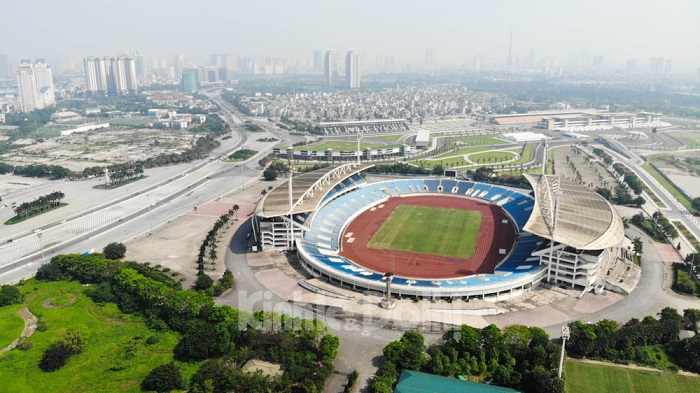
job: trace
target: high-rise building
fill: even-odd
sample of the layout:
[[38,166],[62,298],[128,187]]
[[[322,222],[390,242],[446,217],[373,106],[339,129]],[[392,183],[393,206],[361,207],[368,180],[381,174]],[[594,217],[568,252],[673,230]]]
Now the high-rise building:
[[625,67],[625,75],[629,76],[633,75],[636,71],[637,65],[637,60],[635,59],[630,59],[626,62]]
[[326,51],[324,58],[324,74],[325,78],[326,86],[331,87],[335,87],[335,79],[334,77],[336,72],[335,67],[335,52],[331,51]]
[[355,89],[360,87],[359,57],[360,55],[351,51],[346,53],[345,68],[345,72],[347,87],[351,89]]
[[135,63],[136,73],[137,77],[141,78],[145,78],[147,76],[148,70],[147,64],[144,57],[141,53],[142,52],[134,52],[133,56]]
[[84,64],[86,80],[86,91],[93,95],[114,95],[135,94],[138,90],[137,71],[136,62],[134,58],[130,56],[118,56],[117,58],[111,57],[98,58],[92,57],[84,58]]
[[666,75],[670,75],[671,71],[672,61],[671,59],[667,59],[665,60],[664,69],[664,74]]
[[36,59],[34,65],[34,70],[39,96],[39,100],[43,103],[43,107],[47,107],[55,105],[55,90],[52,75],[52,71],[44,59]]
[[20,98],[20,108],[22,112],[30,112],[36,109],[42,109],[49,106],[55,105],[55,99],[54,88],[51,70],[43,59],[37,59],[33,65],[31,60],[23,59],[20,63],[17,74],[17,78]]
[[314,71],[319,73],[323,72],[324,68],[323,54],[321,50],[314,50],[313,55],[313,69]]
[[662,57],[652,57],[651,56],[650,61],[649,73],[653,75],[657,75],[662,73],[664,64],[664,58]]
[[182,92],[187,93],[195,93],[198,89],[198,71],[194,69],[190,69],[182,71],[181,88]]
[[432,49],[427,49],[425,53],[425,66],[427,70],[432,70],[434,67],[434,53]]

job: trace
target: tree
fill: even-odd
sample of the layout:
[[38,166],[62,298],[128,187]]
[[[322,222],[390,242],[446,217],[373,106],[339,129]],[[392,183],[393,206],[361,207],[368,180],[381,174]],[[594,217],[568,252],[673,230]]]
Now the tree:
[[643,243],[640,237],[637,237],[632,241],[634,253],[641,254],[643,249]]
[[232,207],[233,213],[234,211],[235,219],[238,220],[237,217],[237,212],[239,209],[240,208],[238,204],[234,204]]
[[79,329],[71,328],[62,333],[57,339],[55,343],[56,346],[64,348],[71,354],[78,354],[82,352],[84,348],[86,341],[83,334]]
[[197,278],[194,285],[194,289],[199,290],[205,290],[209,288],[213,285],[213,279],[201,270],[197,273]]
[[180,390],[185,388],[185,382],[178,366],[173,362],[172,362],[158,366],[151,371],[144,379],[141,384],[141,389],[146,391],[167,392],[177,389]]
[[126,247],[123,243],[113,242],[103,248],[104,255],[107,259],[116,260],[120,259],[124,257],[126,252]]
[[697,197],[692,200],[692,204],[693,208],[697,211],[700,211],[700,197]]
[[47,349],[43,354],[39,364],[40,369],[45,372],[52,372],[57,370],[64,366],[67,362],[71,355],[70,351],[63,347],[54,345]]
[[340,342],[339,337],[331,334],[327,334],[323,336],[319,345],[319,349],[321,357],[324,361],[332,361],[336,357],[338,353],[338,349]]
[[276,180],[278,175],[277,171],[273,168],[269,167],[263,172],[263,176],[265,181],[272,181]]

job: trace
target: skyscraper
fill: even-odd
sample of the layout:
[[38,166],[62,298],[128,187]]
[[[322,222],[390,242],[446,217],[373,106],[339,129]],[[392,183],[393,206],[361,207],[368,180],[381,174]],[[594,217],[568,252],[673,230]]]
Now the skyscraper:
[[348,51],[346,55],[345,66],[345,72],[347,87],[351,89],[355,89],[360,87],[359,57],[360,56],[352,51]]
[[86,80],[86,91],[93,95],[102,94],[113,95],[134,94],[138,92],[138,87],[136,65],[135,58],[128,56],[120,56],[116,58],[112,57],[97,58],[93,57],[84,58],[84,64]]
[[629,76],[633,75],[636,71],[637,65],[637,60],[635,59],[631,59],[626,62],[625,69],[625,73],[628,77]]
[[51,70],[43,59],[37,59],[35,64],[32,64],[31,60],[23,59],[18,69],[17,76],[20,100],[20,108],[22,112],[30,112],[36,109],[42,109],[48,106],[55,105],[55,96]]
[[313,55],[313,69],[314,71],[319,73],[323,72],[324,68],[324,64],[322,51],[320,50],[314,50]]
[[335,87],[334,73],[336,72],[335,67],[335,52],[331,51],[326,51],[324,58],[324,74],[325,78],[326,86],[331,87]]
[[432,49],[427,49],[425,53],[425,66],[427,70],[432,70],[434,67],[434,53]]
[[195,93],[198,89],[198,74],[197,70],[193,69],[189,69],[182,72],[181,87],[182,92],[187,93]]
[[664,58],[662,57],[652,57],[651,56],[650,61],[649,73],[653,75],[660,74],[662,73],[664,62]]

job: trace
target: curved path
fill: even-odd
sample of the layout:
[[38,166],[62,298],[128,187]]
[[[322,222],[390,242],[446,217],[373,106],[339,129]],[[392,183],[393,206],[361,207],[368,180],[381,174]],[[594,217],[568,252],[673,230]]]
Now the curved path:
[[11,350],[17,346],[21,338],[29,337],[35,332],[37,325],[38,320],[31,312],[26,306],[18,312],[24,321],[25,326],[22,332],[19,337],[6,347],[0,350],[0,355],[1,355]]

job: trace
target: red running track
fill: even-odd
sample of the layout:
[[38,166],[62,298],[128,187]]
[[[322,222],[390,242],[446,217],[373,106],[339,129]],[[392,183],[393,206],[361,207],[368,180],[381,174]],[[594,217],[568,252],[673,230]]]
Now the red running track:
[[[496,266],[512,249],[516,235],[513,225],[499,206],[461,197],[439,196],[412,196],[410,197],[393,197],[383,203],[383,207],[373,211],[367,210],[352,221],[343,234],[340,255],[367,269],[382,273],[393,271],[397,276],[420,279],[449,279],[484,273],[493,273]],[[386,250],[367,247],[370,240],[398,205],[410,205],[467,210],[476,210],[482,212],[482,220],[473,256],[468,259],[463,259],[393,250]],[[349,244],[347,234],[352,234],[353,242]],[[499,249],[506,249],[506,254],[499,254]],[[508,220],[507,224],[502,222]]]

